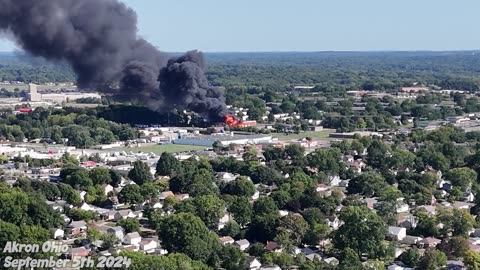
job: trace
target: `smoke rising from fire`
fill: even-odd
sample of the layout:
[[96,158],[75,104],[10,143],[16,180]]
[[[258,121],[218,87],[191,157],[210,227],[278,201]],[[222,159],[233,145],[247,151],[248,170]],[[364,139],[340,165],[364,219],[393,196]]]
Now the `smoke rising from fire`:
[[76,74],[79,88],[92,88],[119,83],[118,94],[142,101],[149,107],[160,111],[174,108],[181,109],[189,109],[214,119],[224,115],[225,110],[225,100],[221,91],[210,86],[205,76],[205,62],[201,52],[191,51],[178,58],[171,58],[165,53],[161,52],[145,40],[138,36],[137,19],[135,12],[117,0],[0,0],[0,30],[11,36],[20,47],[30,54],[48,59],[68,62]]

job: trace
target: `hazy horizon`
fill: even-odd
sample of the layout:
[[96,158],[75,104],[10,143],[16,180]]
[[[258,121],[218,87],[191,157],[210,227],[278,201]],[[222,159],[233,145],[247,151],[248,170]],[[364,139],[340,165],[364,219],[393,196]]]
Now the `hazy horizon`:
[[[186,0],[173,2],[164,0],[153,1],[121,0],[128,6],[137,11],[139,34],[161,50],[169,52],[182,52],[194,49],[212,53],[235,52],[312,52],[333,51],[337,52],[404,51],[467,51],[480,49],[480,21],[476,13],[480,8],[480,2],[475,0],[467,0],[460,2],[445,0],[407,0],[396,2],[380,0],[357,1],[353,0],[331,1],[305,0],[296,1],[276,0],[256,1],[252,0],[234,1],[208,0],[202,1]],[[15,47],[12,43],[0,38],[0,51],[13,51]]]

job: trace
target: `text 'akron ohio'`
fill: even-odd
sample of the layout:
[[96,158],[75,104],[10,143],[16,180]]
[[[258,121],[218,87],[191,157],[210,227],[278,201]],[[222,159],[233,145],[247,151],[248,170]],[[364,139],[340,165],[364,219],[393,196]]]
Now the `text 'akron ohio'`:
[[57,241],[48,241],[41,244],[22,244],[15,241],[10,241],[6,243],[3,249],[3,254],[16,253],[41,253],[39,252],[46,253],[67,253],[69,250],[69,246]]

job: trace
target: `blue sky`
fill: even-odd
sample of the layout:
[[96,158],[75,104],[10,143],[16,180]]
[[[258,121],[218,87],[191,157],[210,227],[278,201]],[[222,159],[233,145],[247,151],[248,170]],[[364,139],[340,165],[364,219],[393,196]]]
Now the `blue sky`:
[[[122,0],[138,13],[140,34],[163,51],[184,51],[192,49],[199,49],[203,51],[275,51],[376,50],[453,50],[480,49],[480,17],[477,13],[480,9],[480,1],[476,0],[348,0],[171,0]],[[0,40],[0,51],[12,50],[12,45]]]

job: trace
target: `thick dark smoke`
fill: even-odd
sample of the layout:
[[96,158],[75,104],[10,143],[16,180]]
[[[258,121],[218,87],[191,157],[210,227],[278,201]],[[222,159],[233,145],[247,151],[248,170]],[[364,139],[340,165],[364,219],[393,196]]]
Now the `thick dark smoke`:
[[204,74],[206,66],[202,53],[195,51],[190,51],[183,56],[176,58],[169,59],[167,66],[161,70],[159,78],[160,84],[160,89],[168,89],[168,91],[163,91],[165,99],[165,104],[171,104],[175,105],[175,101],[181,104],[189,104],[190,109],[199,112],[208,112],[205,116],[211,119],[223,115],[225,111],[225,99],[222,91],[209,85],[207,80]]
[[120,85],[118,94],[136,99],[157,110],[172,109],[172,103],[179,109],[190,109],[211,118],[216,118],[224,114],[225,106],[223,95],[220,91],[209,86],[204,74],[205,64],[202,54],[196,51],[188,52],[185,56],[173,59],[158,50],[148,42],[138,37],[136,13],[117,0],[0,0],[0,29],[14,38],[15,42],[28,53],[48,59],[68,62],[76,73],[78,85],[83,88],[96,88],[101,85]]

